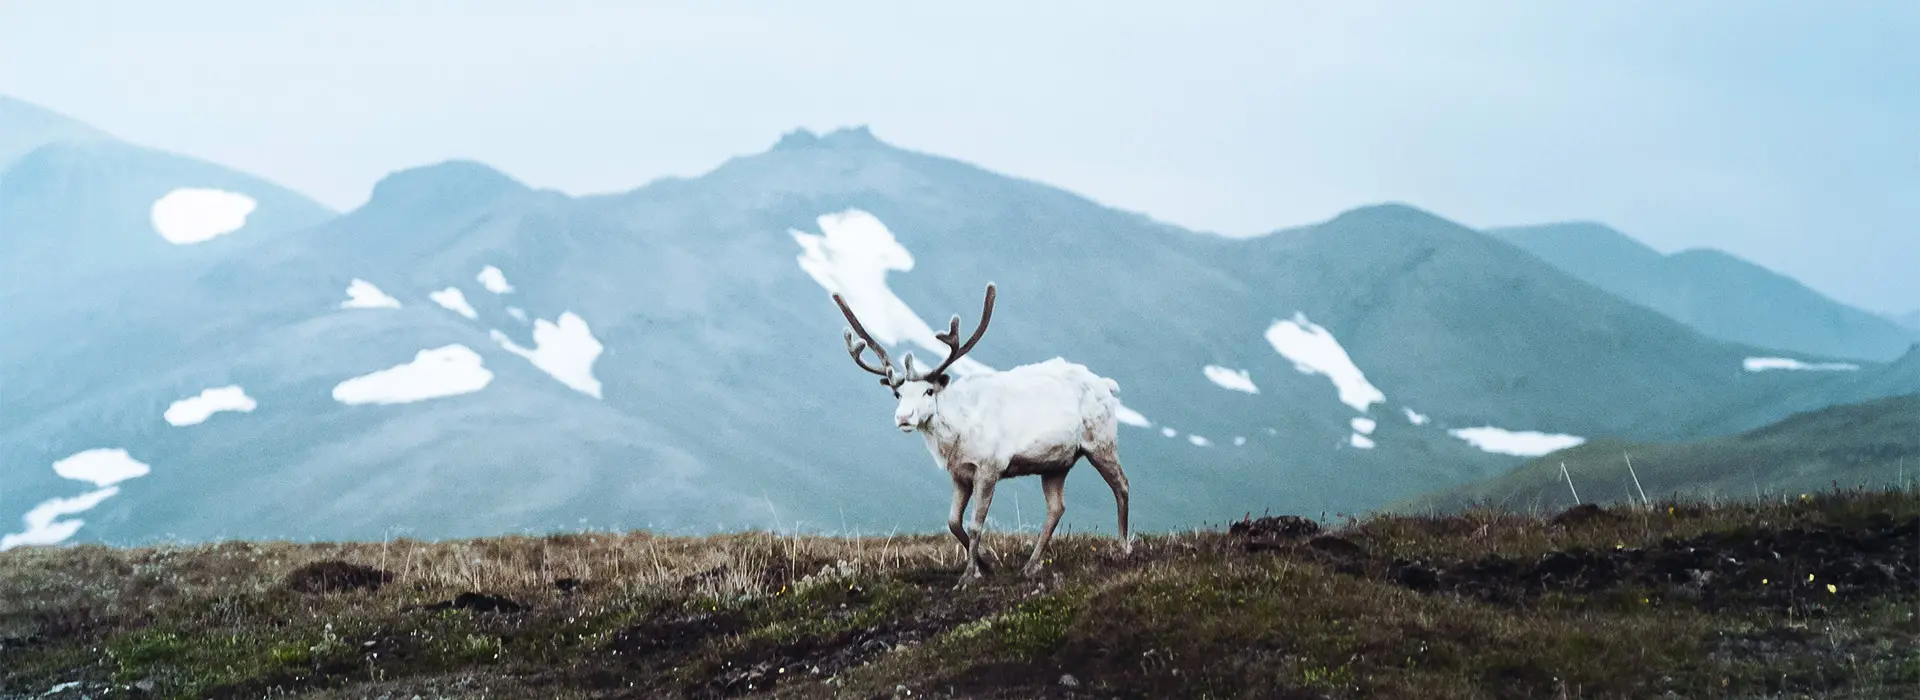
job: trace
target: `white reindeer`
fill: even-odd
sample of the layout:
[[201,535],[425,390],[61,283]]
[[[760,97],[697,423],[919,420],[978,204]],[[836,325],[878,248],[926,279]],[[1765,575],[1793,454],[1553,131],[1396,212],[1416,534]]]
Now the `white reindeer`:
[[[1063,491],[1067,473],[1084,456],[1110,485],[1117,507],[1119,536],[1124,556],[1132,553],[1128,529],[1128,481],[1117,454],[1118,383],[1059,357],[1002,371],[972,372],[954,381],[946,371],[979,342],[991,318],[997,288],[989,282],[980,324],[964,344],[959,342],[960,318],[954,315],[947,332],[935,336],[949,347],[949,354],[938,366],[923,374],[915,372],[912,353],[903,356],[903,371],[897,372],[883,347],[872,339],[838,292],[832,297],[852,327],[843,333],[849,353],[859,367],[881,377],[880,383],[892,390],[899,402],[893,418],[901,432],[920,431],[937,464],[950,474],[954,491],[947,525],[969,556],[958,586],[967,586],[981,579],[987,564],[980,551],[981,536],[997,482],[1004,478],[1039,475],[1047,504],[1047,518],[1024,571],[1029,577],[1041,571],[1044,551],[1064,510]],[[879,368],[867,362],[862,353],[871,348],[881,362]],[[969,500],[975,503],[971,521],[963,527],[962,518]]]

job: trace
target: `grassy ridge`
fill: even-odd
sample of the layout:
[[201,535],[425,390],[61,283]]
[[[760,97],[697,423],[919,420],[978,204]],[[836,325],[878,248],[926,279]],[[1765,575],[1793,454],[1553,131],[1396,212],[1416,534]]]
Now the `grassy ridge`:
[[1920,393],[1802,413],[1744,434],[1690,443],[1646,444],[1598,440],[1536,459],[1499,476],[1395,503],[1389,509],[1401,512],[1448,511],[1478,505],[1530,509],[1573,506],[1573,489],[1587,502],[1624,504],[1637,501],[1642,490],[1651,498],[1674,497],[1708,500],[1748,500],[1829,490],[1832,485],[1906,488],[1920,483]]
[[[1030,539],[1006,534],[990,539],[1005,564],[983,586],[953,591],[961,560],[943,537],[839,539],[748,534],[700,539],[604,534],[360,544],[229,543],[177,548],[117,549],[91,545],[0,553],[0,697],[34,697],[67,683],[57,696],[252,697],[289,692],[320,698],[913,697],[1521,698],[1758,697],[1901,697],[1920,692],[1920,492],[1849,492],[1760,504],[1666,503],[1655,509],[1576,510],[1556,518],[1474,511],[1451,517],[1380,517],[1321,532],[1311,523],[1267,519],[1223,531],[1147,536],[1123,559],[1107,537],[1058,538],[1048,572],[1033,580],[1014,573]],[[1748,556],[1759,545],[1776,556]]]

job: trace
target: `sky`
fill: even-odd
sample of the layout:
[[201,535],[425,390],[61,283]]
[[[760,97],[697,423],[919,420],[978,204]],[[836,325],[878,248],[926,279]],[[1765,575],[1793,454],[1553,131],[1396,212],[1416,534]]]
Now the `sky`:
[[142,144],[190,154],[273,179],[343,210],[359,205],[385,173],[453,158],[479,159],[533,185],[576,194],[629,190],[661,176],[696,176],[730,157],[767,149],[784,131],[867,125],[884,141],[1063,187],[1107,204],[1198,230],[1244,236],[1321,220],[1358,205],[1398,200],[1477,227],[1569,220],[1603,221],[1664,251],[1717,247],[1788,274],[1846,302],[1884,313],[1920,309],[1920,14],[1911,0],[1816,2],[1765,0],[1559,2],[1458,0],[1443,2],[1215,0],[1206,3],[976,0],[966,3],[553,0],[335,0],[331,2],[0,0],[0,93],[42,105]]

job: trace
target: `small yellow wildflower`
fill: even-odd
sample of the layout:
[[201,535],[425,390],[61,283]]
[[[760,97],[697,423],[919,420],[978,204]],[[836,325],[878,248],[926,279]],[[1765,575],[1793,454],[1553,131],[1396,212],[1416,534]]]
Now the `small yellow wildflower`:
[[1762,580],[1762,584],[1766,586],[1769,582],[1769,579],[1763,578]]
[[1830,594],[1837,594],[1837,588],[1835,584],[1827,584],[1826,587]]

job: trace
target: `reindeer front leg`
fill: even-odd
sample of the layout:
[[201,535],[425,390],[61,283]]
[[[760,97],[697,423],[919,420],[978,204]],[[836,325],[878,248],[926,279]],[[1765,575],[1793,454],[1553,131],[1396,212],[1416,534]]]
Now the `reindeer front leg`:
[[987,514],[991,504],[995,487],[1000,476],[1000,469],[983,466],[976,469],[973,484],[973,511],[971,521],[967,524],[968,554],[969,563],[959,582],[959,586],[967,586],[981,579],[991,568],[984,557],[981,548]]
[[1042,476],[1042,483],[1046,506],[1046,518],[1030,558],[1023,570],[1024,575],[1031,577],[1039,573],[1043,567],[1044,553],[1064,512],[1064,485],[1066,478],[1066,472]]
[[952,479],[953,489],[952,500],[947,524],[951,533],[958,541],[963,551],[971,552],[969,540],[963,521],[965,510],[972,493],[972,483],[963,481],[956,476]]

